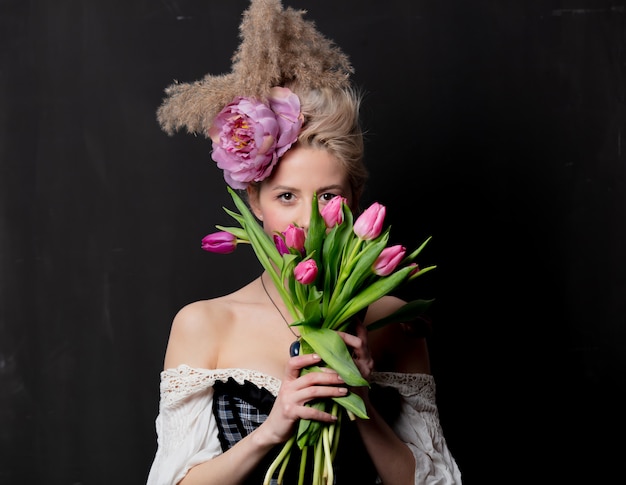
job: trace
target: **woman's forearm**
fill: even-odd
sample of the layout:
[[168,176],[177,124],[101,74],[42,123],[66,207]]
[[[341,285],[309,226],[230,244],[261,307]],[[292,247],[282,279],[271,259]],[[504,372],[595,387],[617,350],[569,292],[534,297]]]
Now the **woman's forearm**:
[[399,439],[395,433],[373,407],[366,401],[369,419],[363,420],[357,418],[357,426],[364,444],[380,477],[385,485],[414,485],[415,469],[415,459],[410,449]]
[[265,438],[262,428],[257,428],[230,449],[208,461],[200,464],[192,468],[178,485],[210,485],[214,484],[225,485],[232,485],[244,483],[249,475],[276,443],[272,443]]

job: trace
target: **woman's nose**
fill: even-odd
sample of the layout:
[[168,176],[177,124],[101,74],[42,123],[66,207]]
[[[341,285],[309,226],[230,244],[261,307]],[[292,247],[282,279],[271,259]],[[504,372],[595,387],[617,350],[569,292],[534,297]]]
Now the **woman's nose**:
[[303,203],[298,212],[297,220],[293,222],[300,227],[307,230],[310,222],[311,212],[311,201]]

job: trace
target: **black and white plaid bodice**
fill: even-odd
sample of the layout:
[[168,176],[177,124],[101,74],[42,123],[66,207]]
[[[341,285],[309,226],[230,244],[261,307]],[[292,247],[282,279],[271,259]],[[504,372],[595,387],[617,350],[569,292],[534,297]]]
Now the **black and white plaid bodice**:
[[[213,410],[217,422],[219,438],[223,452],[229,449],[263,423],[269,414],[276,398],[266,388],[260,388],[248,381],[240,384],[232,378],[225,381],[216,381],[214,385]],[[361,485],[375,484],[377,476],[354,424],[346,420],[341,431],[340,449],[335,460],[335,484],[350,484],[357,483]],[[258,466],[256,472],[246,480],[247,484],[262,484],[265,471],[282,447],[279,446]],[[283,485],[297,484],[297,470],[300,459],[299,450],[294,446],[287,473],[283,479]]]

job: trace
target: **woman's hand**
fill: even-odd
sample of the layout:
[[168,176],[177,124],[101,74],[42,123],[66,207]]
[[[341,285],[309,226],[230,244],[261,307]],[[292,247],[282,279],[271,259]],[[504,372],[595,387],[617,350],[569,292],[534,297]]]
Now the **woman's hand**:
[[363,378],[369,382],[374,368],[374,361],[370,352],[368,341],[368,332],[366,327],[363,322],[359,320],[355,328],[355,335],[344,332],[338,332],[348,347],[352,349],[352,355],[355,363]]
[[267,419],[257,430],[266,434],[268,440],[276,444],[287,441],[292,435],[294,426],[298,419],[307,419],[325,422],[333,422],[337,418],[330,414],[305,405],[311,400],[321,398],[345,396],[348,392],[342,379],[333,369],[323,368],[321,372],[313,372],[300,376],[301,369],[312,365],[320,364],[321,358],[316,354],[305,354],[289,358],[279,392],[274,405]]

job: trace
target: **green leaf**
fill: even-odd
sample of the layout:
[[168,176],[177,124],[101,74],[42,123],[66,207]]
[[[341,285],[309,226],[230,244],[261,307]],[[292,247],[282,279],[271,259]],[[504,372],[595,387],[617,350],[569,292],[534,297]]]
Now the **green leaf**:
[[415,250],[403,259],[402,264],[409,263],[407,262],[412,262],[423,249],[431,239],[433,237],[431,236],[430,236]]
[[[319,209],[317,194],[314,194],[312,201],[311,213],[307,235],[305,242],[305,250],[307,255],[312,255],[312,257],[315,261],[318,268],[322,268],[322,247],[326,233],[326,226]],[[318,273],[317,282],[321,279],[322,275]]]
[[312,347],[305,341],[301,339],[300,342],[300,353],[301,355],[314,353],[314,351]]
[[[347,410],[352,412],[357,416],[364,419],[368,419],[366,409],[363,400],[357,395],[353,393],[349,393],[348,395],[332,399]],[[311,372],[322,372],[322,369],[318,366],[309,366],[301,370],[301,375],[305,375]],[[329,409],[322,409],[326,412],[329,412]]]
[[356,264],[351,268],[346,268],[349,272],[346,281],[342,284],[340,288],[336,288],[329,307],[328,312],[335,312],[353,298],[353,296],[359,292],[364,281],[370,276],[374,274],[371,268],[382,251],[385,247],[388,241],[388,233],[367,245],[358,253]]
[[405,304],[389,315],[373,322],[366,328],[370,331],[378,329],[390,323],[405,322],[409,322],[421,315],[428,309],[434,300],[434,299],[427,300],[420,299],[414,300]]
[[325,324],[330,328],[335,328],[335,326],[347,320],[364,308],[385,295],[389,293],[399,285],[406,280],[407,276],[413,269],[410,267],[406,267],[376,281],[355,296],[344,306],[338,312],[324,316],[326,320]]
[[239,222],[248,235],[254,251],[264,268],[273,274],[272,262],[280,268],[282,265],[282,257],[275,246],[273,241],[260,225],[254,216],[240,197],[232,188],[228,187],[227,188],[236,206],[239,210],[241,214],[237,214],[230,210],[225,208],[225,211]]
[[410,276],[408,281],[411,281],[417,278],[418,277],[422,276],[426,273],[436,268],[436,266],[434,265],[424,268],[420,269],[417,273]]
[[336,284],[339,278],[339,273],[342,267],[342,261],[345,257],[345,252],[350,250],[355,245],[360,244],[360,241],[353,232],[353,216],[348,206],[344,203],[342,207],[344,219],[342,223],[333,227],[326,237],[323,247],[324,277],[324,287],[323,312],[325,316],[336,288]]
[[249,238],[246,231],[245,230],[241,228],[231,227],[227,227],[219,225],[214,226],[219,230],[227,232],[231,234],[240,240],[249,241]]
[[369,383],[362,377],[347,348],[345,343],[335,331],[325,328],[314,328],[310,326],[301,326],[300,331],[302,338],[322,359],[327,365],[338,373],[347,385],[354,386],[369,386]]
[[[324,424],[319,421],[304,419],[300,419],[298,424],[297,437],[297,444],[301,450],[304,446],[309,446],[315,444],[318,440]],[[324,400],[317,401],[311,402],[306,405],[325,412],[330,412],[327,408],[329,405],[328,401]]]
[[322,296],[322,292],[313,288],[309,294],[309,299],[304,306],[303,314],[304,316],[304,321],[303,325],[309,325],[318,326],[321,321],[322,315],[321,300]]
[[357,395],[353,393],[349,393],[348,395],[340,397],[334,397],[331,399],[339,404],[347,410],[352,412],[356,416],[363,419],[369,419],[365,407],[363,400]]
[[[296,292],[296,286],[298,283],[293,276],[293,270],[299,259],[297,255],[289,254],[284,254],[283,257],[283,264],[280,275],[280,281],[285,282],[288,290],[289,295],[293,298],[295,298]],[[301,308],[300,302],[296,300],[294,303],[298,308]]]

